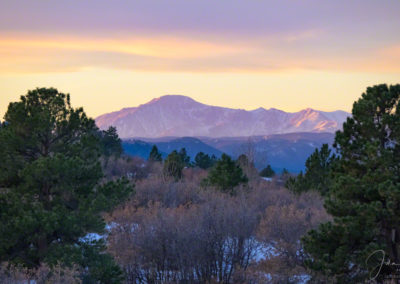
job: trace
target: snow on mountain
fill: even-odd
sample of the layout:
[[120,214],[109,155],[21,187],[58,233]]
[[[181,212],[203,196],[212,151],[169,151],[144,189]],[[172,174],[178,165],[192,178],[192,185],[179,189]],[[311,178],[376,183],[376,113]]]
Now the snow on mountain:
[[350,114],[343,111],[325,112],[309,109],[302,110],[294,113],[290,113],[275,109],[268,109],[260,108],[250,111],[205,105],[185,96],[177,95],[166,95],[139,106],[130,108],[125,108],[118,111],[102,115],[96,118],[96,122],[100,129],[105,129],[111,126],[117,127],[118,133],[121,138],[141,137],[156,138],[154,137],[174,136],[178,137],[189,136],[228,137],[248,136],[278,134],[297,132],[334,132],[339,129]]

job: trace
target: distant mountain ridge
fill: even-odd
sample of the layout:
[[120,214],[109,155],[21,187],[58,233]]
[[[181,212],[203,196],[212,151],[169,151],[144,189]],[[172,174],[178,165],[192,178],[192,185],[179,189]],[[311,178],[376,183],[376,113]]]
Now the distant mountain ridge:
[[147,140],[131,139],[123,140],[122,144],[126,154],[134,156],[139,156],[145,159],[149,157],[150,152],[153,145],[156,145],[158,149],[161,153],[164,158],[170,153],[174,150],[178,151],[183,148],[187,149],[187,153],[193,161],[197,153],[201,152],[218,157],[223,153],[216,148],[215,148],[203,142],[199,139],[191,137],[176,138],[170,139]]
[[309,108],[298,112],[290,113],[272,108],[270,109],[259,108],[251,111],[213,106],[200,103],[188,97],[179,95],[167,95],[152,100],[137,107],[125,108],[118,111],[102,115],[96,118],[96,122],[100,129],[105,129],[111,126],[116,126],[120,138],[132,138],[137,137],[154,138],[167,136],[182,137],[188,136],[193,137],[203,136],[208,137],[223,137],[258,136],[299,132],[328,132],[332,133],[341,128],[343,123],[350,114],[343,111],[324,112]]
[[201,152],[218,157],[223,153],[227,153],[236,159],[241,154],[245,154],[250,144],[255,153],[255,165],[259,170],[269,164],[278,172],[285,168],[294,173],[303,170],[305,162],[308,157],[316,148],[320,148],[325,143],[332,144],[335,135],[331,133],[290,133],[264,136],[242,137],[225,137],[221,138],[199,137],[185,137],[181,138],[177,137],[151,138],[129,139],[124,139],[122,144],[126,154],[134,156],[138,156],[147,159],[153,145],[157,146],[164,158],[173,150],[179,150],[184,147],[193,161],[197,152]]

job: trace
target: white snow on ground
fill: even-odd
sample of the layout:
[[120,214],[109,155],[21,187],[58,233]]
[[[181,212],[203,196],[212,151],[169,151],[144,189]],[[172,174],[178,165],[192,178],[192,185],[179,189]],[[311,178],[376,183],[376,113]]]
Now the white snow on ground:
[[260,177],[264,180],[270,182],[272,182],[272,178],[266,177]]

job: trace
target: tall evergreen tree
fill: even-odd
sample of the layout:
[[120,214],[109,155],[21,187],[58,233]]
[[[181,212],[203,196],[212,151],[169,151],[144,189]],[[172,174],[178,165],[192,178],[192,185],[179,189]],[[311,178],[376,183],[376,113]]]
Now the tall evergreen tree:
[[385,251],[385,261],[389,260],[395,263],[400,263],[400,106],[400,85],[389,86],[383,84],[369,88],[353,106],[352,115],[343,125],[343,130],[336,133],[334,146],[339,157],[332,168],[327,198],[325,204],[327,210],[333,217],[333,221],[320,225],[318,229],[310,231],[303,240],[306,251],[310,254],[308,263],[311,268],[323,272],[339,283],[354,283],[358,281],[364,281],[375,274],[371,270],[380,266],[382,259],[382,254],[379,255],[381,259],[369,258],[377,249]]
[[213,185],[226,192],[234,193],[234,187],[242,183],[247,183],[248,179],[244,174],[240,166],[235,163],[228,155],[222,153],[221,159],[216,162],[215,166],[211,169],[207,178],[205,182],[209,184]]
[[200,152],[196,154],[194,161],[195,161],[194,165],[198,167],[203,169],[207,169],[211,167],[215,164],[216,160],[215,155],[214,158],[210,157],[209,155],[202,152]]
[[330,182],[330,173],[335,161],[336,161],[336,157],[329,148],[328,144],[323,144],[320,150],[317,148],[313,153],[306,161],[305,165],[306,169],[304,174],[301,172],[297,177],[293,177],[289,178],[285,186],[290,190],[296,193],[299,193],[307,191],[312,190],[318,191],[323,196],[327,194],[328,189]]
[[151,161],[161,162],[162,160],[162,156],[158,149],[156,145],[153,145],[153,146],[149,155],[149,156],[148,160]]
[[211,158],[211,167],[213,167],[216,163],[218,159],[214,154],[212,154],[210,160]]
[[118,136],[117,131],[115,127],[110,126],[107,130],[100,131],[100,138],[102,150],[102,156],[103,154],[107,158],[111,156],[120,157],[123,152],[122,143],[121,145],[121,140]]
[[181,179],[182,175],[182,171],[184,167],[184,165],[182,161],[182,157],[178,153],[175,149],[174,151],[169,154],[166,159],[164,163],[163,172],[165,176],[175,177],[175,180]]
[[190,156],[187,155],[187,152],[185,148],[181,148],[179,152],[179,155],[181,158],[183,165],[187,167],[191,166],[190,160]]
[[[29,92],[18,102],[10,103],[4,118],[6,122],[0,130],[0,260],[18,264],[34,269],[42,263],[52,264],[56,262],[67,263],[82,263],[88,260],[83,256],[88,244],[82,238],[89,233],[104,234],[105,224],[101,214],[109,210],[128,196],[133,190],[124,179],[114,182],[102,182],[103,175],[99,160],[102,149],[102,142],[94,121],[86,116],[82,108],[71,108],[69,95],[62,94],[55,89],[39,88]],[[89,248],[102,260],[104,255],[100,246]],[[117,282],[113,279],[98,279],[95,281]]]
[[267,167],[263,169],[260,173],[260,176],[270,178],[274,176],[275,175],[275,171],[272,169],[271,165],[267,165]]

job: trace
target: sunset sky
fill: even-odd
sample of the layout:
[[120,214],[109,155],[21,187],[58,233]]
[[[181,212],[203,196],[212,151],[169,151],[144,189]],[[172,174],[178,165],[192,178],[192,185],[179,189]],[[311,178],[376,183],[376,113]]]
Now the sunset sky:
[[350,111],[353,103],[369,85],[381,83],[400,83],[400,1],[388,0],[329,1],[313,0],[269,0],[217,0],[161,0],[157,1],[99,0],[88,1],[50,0],[33,1],[1,0],[0,7],[0,117],[2,118],[10,101],[15,101],[29,89],[52,86],[71,94],[73,106],[83,106],[90,117],[148,102],[153,98],[168,94],[182,94],[206,104],[248,109],[273,107],[289,111],[296,111],[308,107],[329,111],[339,109]]

